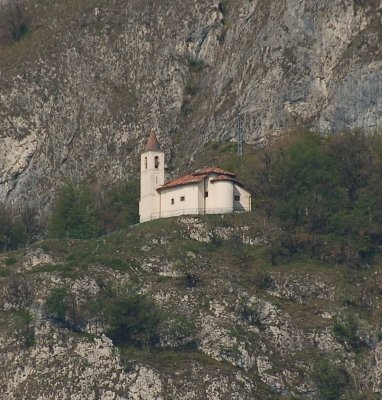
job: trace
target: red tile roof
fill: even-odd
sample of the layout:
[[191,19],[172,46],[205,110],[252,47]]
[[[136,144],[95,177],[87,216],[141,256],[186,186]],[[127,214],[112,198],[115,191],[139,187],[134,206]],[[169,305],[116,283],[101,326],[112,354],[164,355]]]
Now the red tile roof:
[[196,175],[196,176],[192,174],[193,175],[188,175],[178,178],[171,180],[167,182],[159,188],[156,190],[161,190],[175,187],[189,184],[198,183],[202,182],[206,175]]
[[160,146],[158,141],[154,130],[152,130],[149,136],[146,146],[145,151],[160,151]]
[[221,181],[223,180],[236,182],[235,178],[235,174],[229,172],[222,169],[218,167],[209,167],[207,168],[199,169],[190,175],[186,175],[169,181],[157,189],[159,191],[174,187],[202,182],[207,176],[212,175],[218,175],[214,178],[210,182]]
[[208,175],[213,174],[224,175],[228,176],[235,177],[235,174],[232,173],[224,170],[218,167],[205,167],[207,168],[200,169],[194,172],[192,175]]

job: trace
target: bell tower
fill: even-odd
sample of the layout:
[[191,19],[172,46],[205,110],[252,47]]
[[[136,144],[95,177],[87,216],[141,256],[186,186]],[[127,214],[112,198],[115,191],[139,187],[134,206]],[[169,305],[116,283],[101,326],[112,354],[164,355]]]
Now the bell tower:
[[145,149],[141,155],[140,189],[140,201],[139,206],[140,222],[156,219],[160,217],[160,196],[156,189],[164,184],[164,153],[161,149],[155,133],[155,131],[151,131]]

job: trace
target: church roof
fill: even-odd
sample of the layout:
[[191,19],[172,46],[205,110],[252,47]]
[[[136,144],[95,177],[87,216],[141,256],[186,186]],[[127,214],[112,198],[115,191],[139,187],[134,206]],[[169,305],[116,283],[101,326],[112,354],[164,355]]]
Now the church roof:
[[207,167],[205,168],[196,170],[192,175],[206,175],[215,174],[233,177],[235,177],[235,174],[232,173],[224,170],[218,167]]
[[191,184],[196,184],[202,182],[207,176],[212,175],[217,175],[211,181],[212,183],[218,181],[231,181],[241,185],[235,178],[236,175],[230,172],[224,170],[218,167],[209,167],[200,169],[189,175],[186,175],[169,181],[157,189],[159,191],[180,186]]
[[206,175],[196,175],[190,174],[192,175],[188,175],[173,179],[165,183],[165,184],[158,188],[159,191],[165,189],[171,188],[179,186],[191,184],[198,183],[202,182]]
[[149,136],[145,149],[145,151],[160,151],[160,146],[158,141],[154,130],[152,130]]

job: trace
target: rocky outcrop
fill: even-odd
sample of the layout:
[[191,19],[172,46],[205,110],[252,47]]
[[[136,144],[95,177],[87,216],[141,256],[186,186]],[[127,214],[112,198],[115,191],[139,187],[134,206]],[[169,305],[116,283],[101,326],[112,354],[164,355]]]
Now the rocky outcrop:
[[[316,262],[306,263],[298,262],[271,266],[266,255],[266,243],[259,244],[261,229],[253,224],[256,216],[246,214],[219,217],[220,224],[212,217],[186,217],[138,226],[93,240],[42,241],[26,250],[0,255],[0,346],[2,357],[0,369],[0,389],[7,400],[29,399],[32,392],[36,399],[158,399],[167,400],[180,399],[241,400],[289,398],[306,399],[319,399],[317,388],[317,367],[327,359],[335,372],[340,370],[349,393],[381,393],[382,353],[380,342],[380,272],[377,267],[362,271]],[[160,340],[153,348],[117,347],[107,336],[107,325],[90,306],[104,288],[103,303],[114,294],[123,297],[137,292],[149,298],[161,311]],[[63,324],[46,314],[46,301],[56,288],[65,288],[76,325]],[[332,377],[326,380],[328,371],[322,377],[324,384],[331,385]],[[249,239],[242,242],[243,231]]]
[[49,8],[41,1],[25,3],[32,22],[31,33],[18,43],[0,47],[0,201],[34,203],[39,209],[50,201],[58,184],[66,177],[91,177],[94,173],[101,181],[136,175],[137,168],[136,155],[141,150],[148,131],[153,127],[158,129],[161,142],[173,170],[187,163],[206,141],[235,139],[236,116],[240,114],[245,122],[245,142],[259,143],[292,127],[303,126],[327,133],[347,128],[377,129],[381,124],[381,25],[382,11],[378,1],[326,0],[319,3],[313,0],[273,1],[207,1],[193,0],[185,2],[118,0],[101,4],[95,1],[75,5],[55,0]]

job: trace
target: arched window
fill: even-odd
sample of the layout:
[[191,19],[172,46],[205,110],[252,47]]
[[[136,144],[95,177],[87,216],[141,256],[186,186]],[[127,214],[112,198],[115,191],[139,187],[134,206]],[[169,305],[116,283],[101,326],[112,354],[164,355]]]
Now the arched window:
[[155,169],[158,169],[159,167],[159,156],[155,156]]
[[147,158],[146,156],[144,162],[145,160],[145,169],[147,169]]

